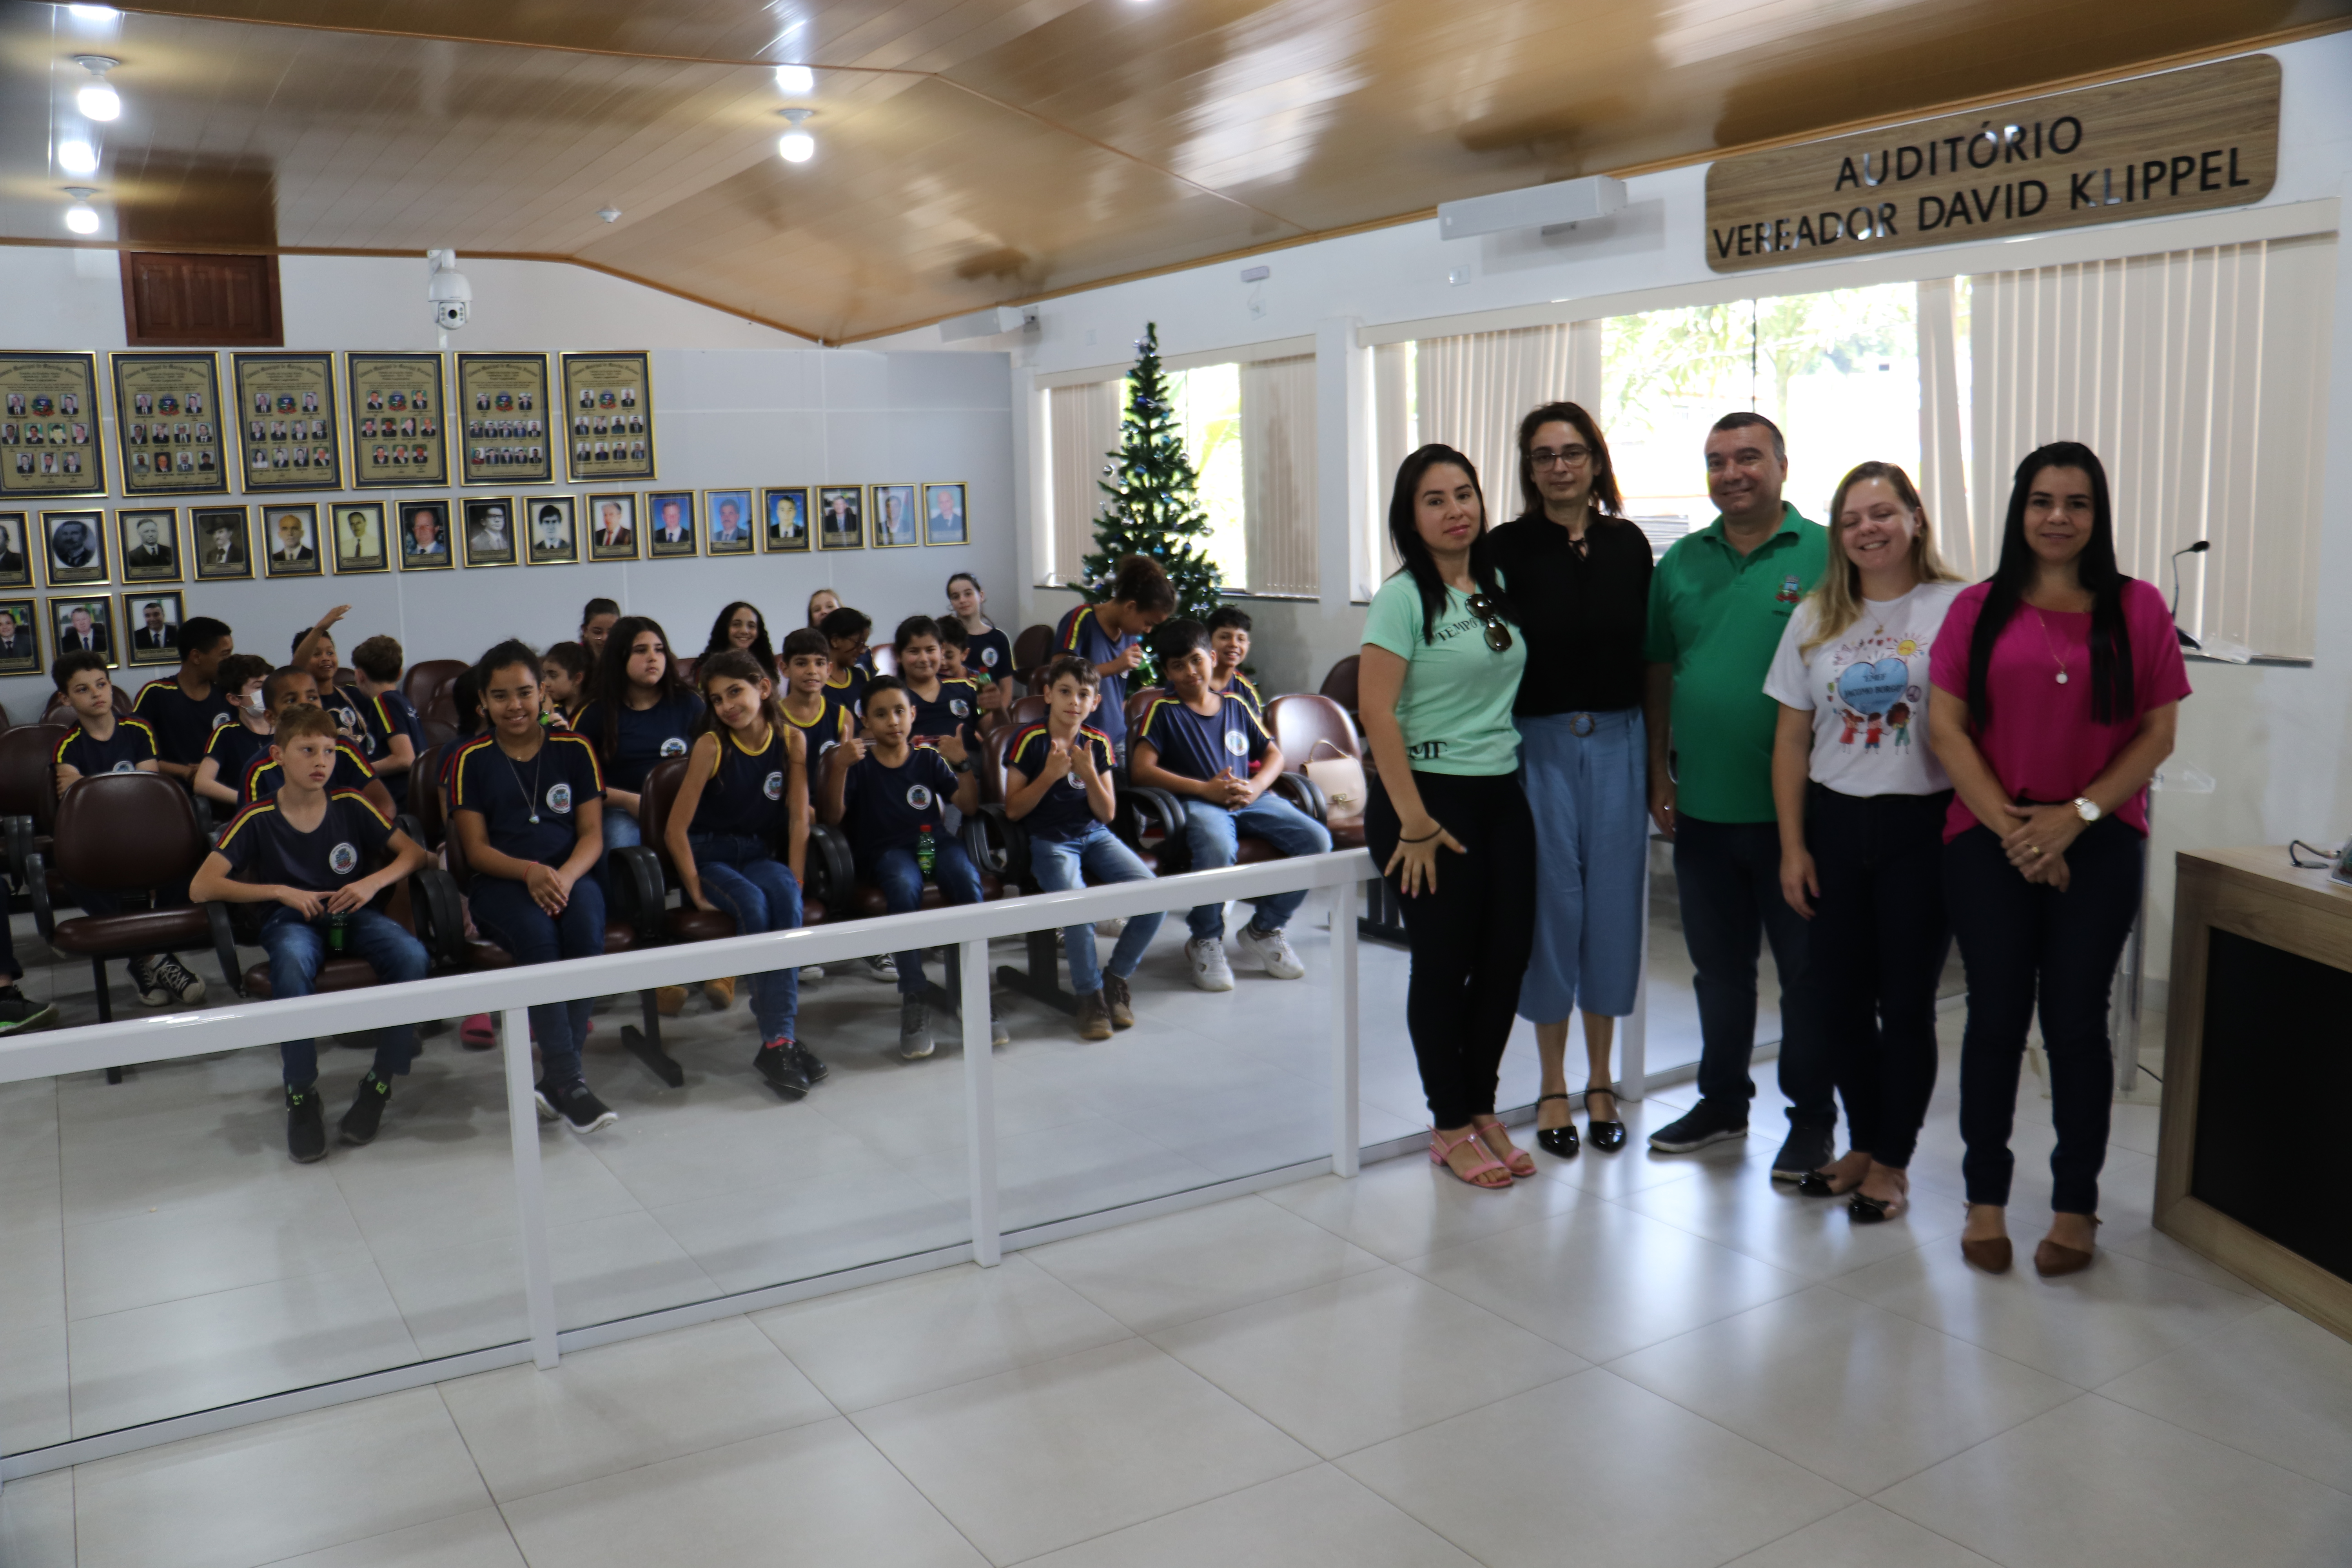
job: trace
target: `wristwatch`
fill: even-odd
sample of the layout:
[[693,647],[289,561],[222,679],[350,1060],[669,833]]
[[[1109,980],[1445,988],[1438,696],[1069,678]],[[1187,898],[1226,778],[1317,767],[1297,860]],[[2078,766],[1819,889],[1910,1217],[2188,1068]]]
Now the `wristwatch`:
[[2078,796],[2071,803],[2076,814],[2085,825],[2094,824],[2099,820],[2103,815],[2102,809],[2087,796]]

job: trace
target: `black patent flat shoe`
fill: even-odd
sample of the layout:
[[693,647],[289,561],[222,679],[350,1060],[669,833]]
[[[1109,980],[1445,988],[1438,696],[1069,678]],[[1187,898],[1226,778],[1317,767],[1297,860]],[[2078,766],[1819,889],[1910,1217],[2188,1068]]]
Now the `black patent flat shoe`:
[[[1559,1157],[1570,1159],[1580,1152],[1580,1139],[1573,1121],[1555,1129],[1538,1129],[1536,1133],[1536,1141],[1538,1147]],[[1538,1104],[1553,1100],[1567,1101],[1570,1097],[1564,1093],[1539,1094]]]
[[1795,1184],[1795,1190],[1801,1194],[1812,1197],[1833,1197],[1843,1195],[1834,1186],[1828,1173],[1819,1171],[1811,1171],[1801,1177]]
[[[1592,1148],[1604,1152],[1613,1152],[1623,1147],[1628,1133],[1623,1122],[1618,1120],[1605,1120],[1589,1119],[1588,1136]],[[1591,1095],[1597,1090],[1589,1087],[1586,1092],[1586,1101],[1589,1109]],[[1609,1094],[1613,1101],[1615,1098],[1613,1090],[1603,1089],[1597,1091]]]

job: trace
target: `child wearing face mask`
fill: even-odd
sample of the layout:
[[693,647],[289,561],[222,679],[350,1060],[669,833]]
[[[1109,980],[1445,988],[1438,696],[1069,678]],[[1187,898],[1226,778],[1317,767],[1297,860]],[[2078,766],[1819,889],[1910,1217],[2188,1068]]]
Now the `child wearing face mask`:
[[252,655],[234,655],[222,663],[216,679],[231,703],[232,721],[214,730],[194,780],[194,790],[200,796],[234,810],[241,806],[240,786],[249,765],[268,752],[275,723],[266,703],[265,685],[273,667],[267,659]]

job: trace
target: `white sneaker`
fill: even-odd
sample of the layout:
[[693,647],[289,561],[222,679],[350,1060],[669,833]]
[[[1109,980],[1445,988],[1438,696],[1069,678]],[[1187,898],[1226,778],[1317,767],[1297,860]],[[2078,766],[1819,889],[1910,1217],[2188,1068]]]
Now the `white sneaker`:
[[861,961],[865,976],[870,980],[896,984],[898,975],[894,956],[890,954],[869,955]]
[[802,984],[823,981],[825,976],[825,971],[822,966],[809,965],[801,967],[798,972],[798,980]]
[[1211,937],[1188,941],[1184,948],[1192,984],[1198,989],[1212,992],[1228,992],[1234,989],[1234,982],[1221,938]]
[[1115,940],[1124,933],[1128,921],[1126,917],[1114,917],[1094,923],[1094,931],[1099,939]]
[[1258,959],[1270,977],[1280,979],[1297,979],[1306,973],[1305,968],[1282,931],[1259,931],[1252,925],[1244,925],[1237,934],[1237,940],[1244,951]]

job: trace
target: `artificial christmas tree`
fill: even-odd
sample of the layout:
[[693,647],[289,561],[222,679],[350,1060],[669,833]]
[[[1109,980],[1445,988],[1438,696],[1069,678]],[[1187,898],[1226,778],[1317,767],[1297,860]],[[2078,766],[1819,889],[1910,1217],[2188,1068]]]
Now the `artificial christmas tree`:
[[1081,560],[1088,602],[1104,599],[1121,559],[1133,553],[1159,560],[1171,581],[1178,616],[1201,619],[1222,602],[1219,570],[1201,547],[1210,534],[1210,523],[1197,499],[1198,474],[1186,452],[1176,419],[1173,394],[1162,365],[1154,323],[1148,323],[1145,337],[1137,342],[1137,362],[1128,379],[1129,396],[1121,428],[1121,449],[1112,453],[1098,487],[1104,493],[1095,530],[1097,550]]

